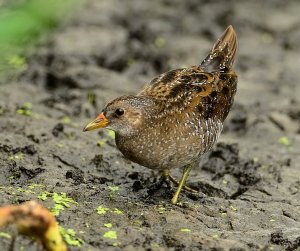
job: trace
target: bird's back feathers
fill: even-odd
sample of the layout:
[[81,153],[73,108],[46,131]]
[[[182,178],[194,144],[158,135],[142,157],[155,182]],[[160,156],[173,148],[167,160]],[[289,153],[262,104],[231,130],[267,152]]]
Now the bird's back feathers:
[[172,70],[158,76],[145,86],[138,96],[147,96],[156,100],[160,109],[157,113],[159,117],[167,116],[175,113],[192,112],[199,113],[200,116],[206,119],[218,116],[223,122],[231,107],[236,90],[237,77],[235,73],[232,69],[232,66],[236,52],[237,46],[236,36],[232,26],[229,26],[215,44],[209,54],[200,66],[195,66],[187,68]]

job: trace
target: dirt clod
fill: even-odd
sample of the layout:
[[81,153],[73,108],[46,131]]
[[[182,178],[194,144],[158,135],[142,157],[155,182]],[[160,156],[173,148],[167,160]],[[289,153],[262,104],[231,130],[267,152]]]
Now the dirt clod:
[[59,123],[56,125],[55,126],[52,130],[52,134],[56,137],[58,137],[59,134],[63,132],[64,128],[64,125],[61,123]]

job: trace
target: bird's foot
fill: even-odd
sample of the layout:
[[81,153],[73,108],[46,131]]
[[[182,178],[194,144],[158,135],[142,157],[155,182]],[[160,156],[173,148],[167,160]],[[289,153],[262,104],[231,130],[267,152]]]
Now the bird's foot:
[[[164,182],[169,186],[167,187],[172,187],[172,184],[174,184],[178,187],[180,182],[170,174],[169,169],[164,169],[163,172],[163,176]],[[184,185],[182,188],[182,189],[192,193],[199,193],[199,190],[194,189],[188,186]]]
[[189,187],[185,185],[187,177],[188,177],[189,173],[192,168],[192,166],[188,165],[184,167],[184,169],[183,174],[180,181],[178,182],[174,177],[170,175],[169,169],[164,169],[163,172],[163,177],[166,183],[170,186],[171,182],[177,185],[177,189],[171,201],[172,204],[177,204],[178,198],[181,191],[183,189],[189,192],[195,193],[199,193],[199,191]]

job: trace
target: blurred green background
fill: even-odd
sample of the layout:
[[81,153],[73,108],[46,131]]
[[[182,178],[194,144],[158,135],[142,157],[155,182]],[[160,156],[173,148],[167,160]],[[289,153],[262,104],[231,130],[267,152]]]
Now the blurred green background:
[[64,21],[73,14],[82,1],[83,0],[24,0],[2,1],[0,0],[0,80],[2,84],[4,79],[15,76],[22,70],[26,69],[26,62],[32,48],[40,40],[45,37],[60,23]]

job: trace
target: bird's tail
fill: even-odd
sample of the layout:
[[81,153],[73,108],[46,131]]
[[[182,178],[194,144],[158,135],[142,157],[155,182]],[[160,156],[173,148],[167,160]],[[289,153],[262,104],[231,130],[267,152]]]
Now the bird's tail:
[[211,51],[205,59],[201,64],[200,66],[206,70],[207,72],[220,71],[225,72],[229,70],[232,66],[233,62],[234,62],[237,48],[237,39],[236,34],[232,26],[230,25],[224,32],[214,45]]

